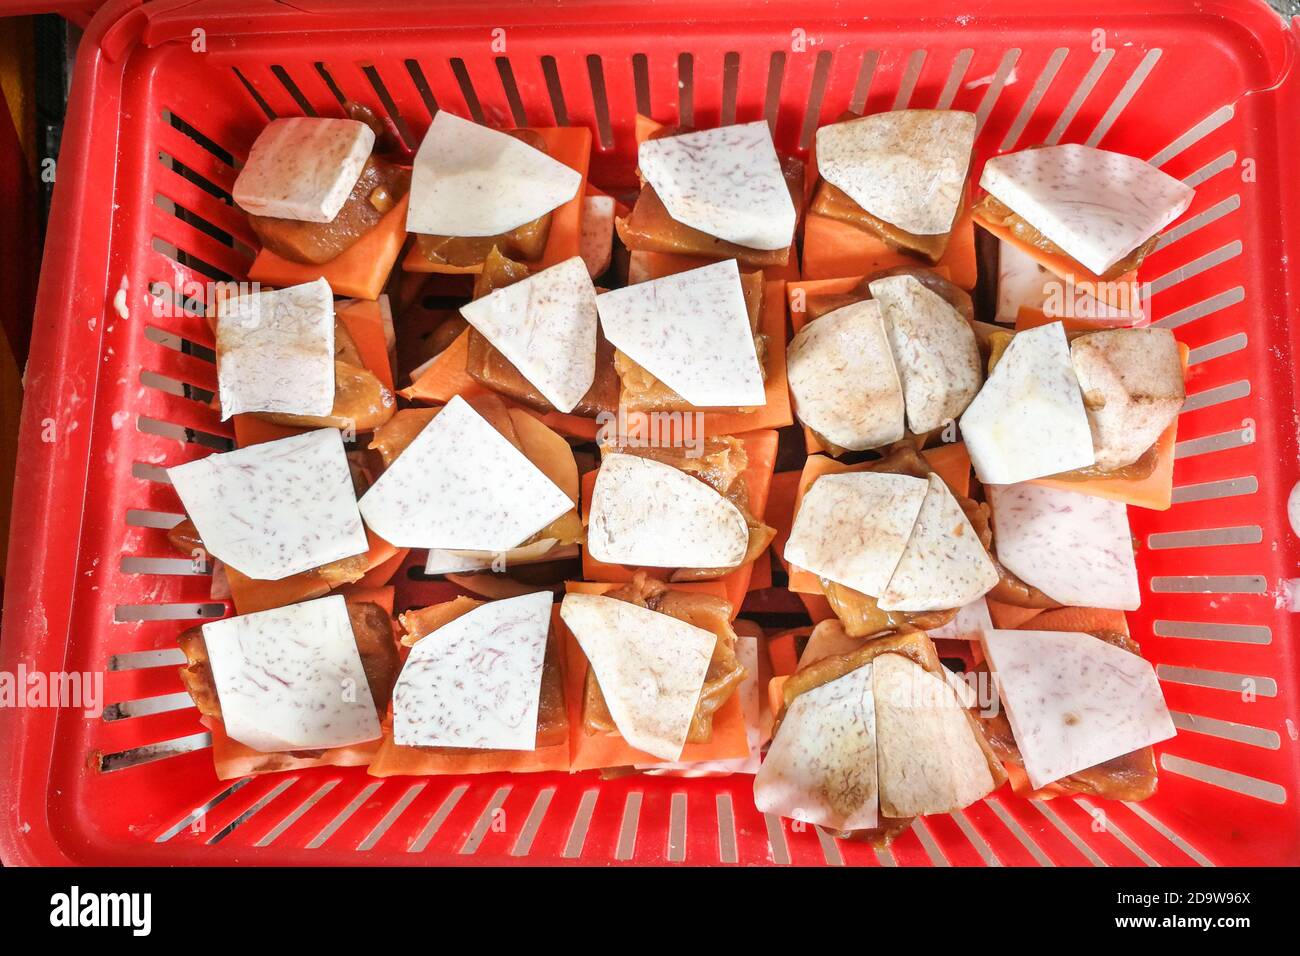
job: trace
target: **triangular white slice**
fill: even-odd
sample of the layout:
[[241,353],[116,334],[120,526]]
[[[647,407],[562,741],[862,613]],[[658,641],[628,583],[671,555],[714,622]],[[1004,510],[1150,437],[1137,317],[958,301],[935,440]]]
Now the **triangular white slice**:
[[325,428],[218,454],[167,469],[168,476],[209,553],[250,578],[275,581],[368,551],[368,544],[358,507],[341,435],[337,429]]
[[746,671],[746,675],[736,689],[745,723],[749,754],[745,757],[727,759],[635,765],[636,769],[654,775],[667,775],[687,777],[721,776],[732,774],[755,774],[760,766],[763,740],[762,701],[764,693],[760,693],[758,637],[737,634],[735,648],[736,657]]
[[795,412],[801,422],[836,445],[853,451],[874,448],[895,442],[904,436],[904,395],[879,303],[869,300],[842,307],[805,325],[794,337],[787,350],[787,375]]
[[860,472],[821,476],[804,494],[785,549],[785,559],[798,567],[871,596],[882,595],[901,558],[929,487],[927,480],[902,475]]
[[335,312],[329,283],[323,278],[301,285],[223,300],[217,306],[216,341],[219,399],[223,421],[243,412],[267,412],[317,416],[329,415],[333,407],[335,390],[334,338]]
[[993,625],[985,598],[981,597],[958,609],[957,615],[945,625],[927,631],[928,636],[933,640],[944,639],[974,641],[980,640],[982,630],[991,629]]
[[754,802],[759,811],[837,830],[873,829],[879,823],[876,708],[873,695],[873,663],[868,663],[841,677],[798,695],[788,709],[754,781]]
[[766,121],[753,122],[643,141],[638,150],[638,166],[643,177],[654,189],[670,216],[679,222],[726,241],[759,250],[786,249],[792,242],[797,216]]
[[678,761],[685,743],[717,638],[714,633],[667,615],[605,596],[570,593],[563,598],[560,615],[587,657],[619,734],[633,747],[665,760]]
[[349,119],[305,117],[273,119],[257,137],[232,189],[232,197],[240,208],[255,215],[316,223],[331,223],[339,213],[357,182],[375,143],[375,133],[364,123]]
[[203,624],[202,631],[226,733],[236,741],[261,752],[320,749],[345,746],[376,739],[382,732],[343,596],[335,595],[297,604]]
[[811,632],[797,663],[797,669],[802,669],[828,657],[851,653],[861,648],[867,639],[848,635],[838,617],[818,622]]
[[1125,503],[1033,484],[987,487],[993,513],[994,543],[998,560],[1017,577],[1064,605],[1127,610],[1137,610],[1141,601],[1131,533]]
[[367,525],[386,541],[399,547],[423,547],[453,550],[508,551],[574,507],[568,496],[523,454],[457,395],[440,411],[363,496],[358,505]]
[[936,473],[928,477],[928,489],[902,556],[878,602],[880,609],[916,612],[961,607],[982,596],[998,583],[998,571],[958,503],[943,480]]
[[445,236],[482,237],[505,233],[539,218],[574,198],[582,183],[582,174],[514,137],[461,118],[441,109],[435,116],[414,160],[406,227],[408,232]]
[[975,335],[970,325],[950,304],[911,275],[898,275],[872,281],[869,286],[872,297],[878,301],[888,334],[902,387],[909,426],[914,433],[921,434],[943,427],[962,413],[978,392],[983,381],[982,363]]
[[1057,322],[1017,333],[978,394],[960,419],[960,428],[978,478],[986,484],[1012,484],[1092,465],[1095,460],[1091,432],[1062,324]]
[[876,712],[880,808],[884,816],[900,818],[933,813],[946,813],[968,806],[993,790],[995,783],[984,752],[975,736],[976,732],[957,693],[947,681],[900,654],[885,653],[873,659],[873,690]]
[[946,234],[953,226],[965,186],[976,129],[976,117],[972,113],[947,110],[900,110],[875,114],[822,127],[816,133],[816,163],[822,177],[848,194],[855,202],[872,215],[914,235]]
[[1152,665],[1141,657],[1086,633],[995,629],[984,633],[983,648],[994,674],[996,686],[1032,786],[1039,789],[1067,776],[1175,736],[1176,732]]
[[502,600],[487,602],[425,636],[414,645],[401,670],[393,692],[393,733],[396,744],[410,746],[483,748],[498,750],[535,750],[541,680],[551,617],[552,593],[545,591]]
[[1030,149],[992,158],[986,162],[979,182],[982,187],[1091,272],[1101,274],[1181,215],[1189,206],[1194,195],[1193,189],[1148,163],[1128,155],[1075,144]]
[[603,274],[610,266],[612,255],[615,213],[615,202],[612,196],[598,195],[586,195],[583,199],[580,245],[580,255],[592,280]]
[[600,562],[651,567],[692,568],[734,567],[740,563],[748,549],[749,529],[741,510],[706,483],[661,461],[620,453],[609,453],[603,459],[593,488],[586,544],[591,556]]
[[736,260],[728,260],[600,294],[596,299],[601,325],[610,342],[688,402],[698,407],[748,407],[765,405],[765,391]]
[[513,364],[559,412],[570,413],[594,383],[597,334],[596,292],[582,259],[574,257],[462,306],[459,313]]
[[503,570],[514,565],[533,563],[548,556],[559,539],[553,538],[543,538],[531,543],[500,552],[461,550],[429,549],[424,570],[426,574],[443,574],[491,570]]

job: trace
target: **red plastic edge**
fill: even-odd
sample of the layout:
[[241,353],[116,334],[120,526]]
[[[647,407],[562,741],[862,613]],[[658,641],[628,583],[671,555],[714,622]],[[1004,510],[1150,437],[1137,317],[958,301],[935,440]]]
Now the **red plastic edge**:
[[[95,382],[100,350],[85,348],[86,317],[104,315],[112,306],[106,279],[113,269],[109,261],[113,190],[88,189],[92,179],[77,174],[95,161],[90,144],[115,141],[121,102],[122,70],[107,68],[101,42],[106,32],[137,7],[141,0],[112,0],[93,17],[78,50],[37,297],[19,437],[21,464],[15,481],[0,656],[0,669],[13,674],[21,660],[29,670],[60,671],[65,654],[84,498],[89,478],[89,449],[94,399],[79,403],[68,401],[69,385]],[[0,829],[0,858],[7,864],[71,864],[47,823],[46,789],[30,786],[32,775],[49,776],[48,748],[38,742],[52,740],[59,714],[55,709],[0,708],[0,804],[8,819]]]
[[[91,143],[115,143],[124,71],[113,63],[127,55],[135,42],[163,42],[169,31],[201,11],[237,32],[263,31],[275,22],[301,24],[302,13],[326,17],[319,26],[355,24],[360,16],[372,23],[377,9],[401,7],[411,13],[410,26],[430,25],[461,13],[471,20],[546,22],[559,11],[627,15],[628,22],[721,16],[727,4],[698,0],[688,5],[674,0],[654,7],[602,0],[552,0],[550,4],[484,3],[472,7],[455,2],[419,14],[392,2],[360,4],[355,0],[312,0],[292,6],[273,2],[241,5],[223,0],[162,0],[142,7],[141,0],[111,0],[92,18],[78,53],[37,304],[19,440],[23,460],[16,479],[3,632],[0,642],[0,670],[15,672],[20,661],[30,669],[61,670],[66,648],[84,500],[90,476],[89,443],[95,396],[79,405],[63,402],[70,385],[95,382],[100,349],[87,347],[84,320],[111,310],[110,277],[125,271],[110,255],[114,189],[89,189],[90,180],[75,173],[92,163]],[[32,777],[49,777],[48,757],[60,715],[53,709],[2,708],[0,716],[0,860],[9,865],[75,864],[49,826],[46,787],[31,786]],[[1280,30],[1280,19],[1260,0],[1222,0],[1201,5],[1202,13],[1234,20],[1253,36],[1278,83],[1254,95],[1273,99],[1273,116],[1300,116],[1300,79],[1294,74],[1291,51],[1300,26]],[[1278,122],[1279,155],[1294,155],[1300,144],[1300,128]],[[1261,254],[1300,254],[1300,221],[1288,219],[1282,247]],[[1300,305],[1300,273],[1282,269],[1288,316]],[[1300,435],[1284,437],[1288,474],[1300,478]],[[915,7],[901,0],[871,6],[881,16],[915,16]],[[1144,14],[1186,14],[1186,4],[1175,0],[1152,0]],[[1300,181],[1283,181],[1280,208],[1300,209]],[[1127,0],[1094,0],[1097,15],[1131,8]],[[1283,322],[1294,354],[1300,354],[1300,323]],[[929,13],[961,12],[961,3],[935,3]],[[1056,0],[1043,0],[1036,12],[1070,9]],[[1300,383],[1291,378],[1293,408],[1300,402]],[[50,422],[56,430],[54,441],[42,440]],[[852,3],[853,14],[861,17],[867,5]]]

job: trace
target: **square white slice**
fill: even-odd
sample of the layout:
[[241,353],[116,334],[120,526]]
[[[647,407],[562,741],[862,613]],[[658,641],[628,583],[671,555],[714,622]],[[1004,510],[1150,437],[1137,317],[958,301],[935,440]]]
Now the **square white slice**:
[[764,406],[766,399],[761,369],[758,361],[736,260],[729,260],[597,295],[596,299],[600,322],[609,341],[688,402],[700,408]]
[[634,765],[637,769],[652,775],[668,775],[692,777],[756,773],[760,765],[763,741],[763,700],[766,690],[760,691],[758,638],[746,635],[737,635],[735,649],[737,658],[746,671],[746,675],[736,689],[745,723],[749,754],[745,757],[715,760]]
[[535,750],[541,681],[551,617],[552,593],[544,591],[483,604],[422,638],[412,647],[393,691],[393,731],[396,744],[408,746],[483,748],[498,750]]
[[266,412],[318,416],[330,415],[335,395],[334,337],[335,311],[329,282],[322,278],[309,283],[224,300],[217,305],[216,342],[219,398],[223,420],[243,412]]
[[754,122],[648,140],[639,145],[638,162],[641,175],[653,187],[672,219],[726,241],[757,250],[785,250],[792,242],[797,216],[766,121]]
[[1031,484],[987,487],[993,512],[994,544],[998,560],[1017,577],[1064,605],[1127,610],[1137,610],[1141,600],[1127,509],[1122,502]]
[[1194,197],[1193,189],[1148,163],[1131,156],[1075,144],[1023,150],[991,159],[986,162],[979,182],[982,187],[1090,271],[1098,276],[1184,213]]
[[273,119],[257,137],[231,191],[235,204],[254,215],[316,223],[331,223],[339,213],[356,184],[374,145],[376,135],[365,123],[348,119],[303,117]]
[[1038,789],[1070,775],[1175,736],[1176,732],[1151,664],[1143,658],[1085,633],[994,629],[984,633],[983,648],[1032,786]]
[[989,794],[995,784],[988,761],[958,694],[945,678],[934,674],[903,655],[888,653],[877,656],[873,662],[873,694],[875,699],[880,811],[887,817],[901,818],[932,813],[946,813],[962,808]]
[[957,615],[945,625],[927,631],[928,636],[933,640],[945,639],[975,641],[980,639],[982,631],[993,627],[986,600],[982,597],[958,609]]
[[938,235],[950,231],[956,218],[969,169],[976,130],[976,117],[973,113],[945,110],[901,110],[879,113],[822,127],[816,133],[816,156],[819,175],[842,190],[870,214],[914,235]]
[[834,680],[798,695],[787,710],[754,781],[754,801],[759,811],[837,830],[873,829],[879,823],[876,709],[873,692],[873,666],[870,662]]
[[668,615],[605,596],[567,593],[561,605],[561,617],[575,637],[594,672],[613,721],[621,736],[632,746],[661,759],[675,761],[680,758],[698,702],[717,635]]
[[202,630],[226,732],[233,739],[260,752],[311,750],[347,746],[379,738],[382,732],[343,596],[334,595],[302,603],[203,624]]
[[903,475],[862,472],[821,476],[803,496],[785,551],[785,560],[812,573],[876,598],[883,593],[900,561],[930,486],[926,480]]
[[209,553],[245,575],[258,580],[278,580],[345,558],[365,553],[368,547],[340,431],[324,428],[208,457],[167,469],[167,474]]
[[1057,322],[1016,333],[986,382],[960,419],[960,428],[978,478],[985,484],[1012,484],[1092,465],[1095,461],[1091,432],[1062,324]]
[[984,379],[980,354],[973,328],[950,304],[911,275],[898,275],[872,281],[869,286],[872,297],[879,302],[901,381],[909,426],[914,433],[921,434],[943,427],[962,413],[979,391]]
[[482,237],[502,234],[539,218],[574,198],[582,183],[581,173],[514,137],[461,118],[441,109],[435,116],[414,160],[406,227],[409,232],[445,236]]
[[805,325],[794,337],[787,350],[787,376],[796,414],[802,423],[837,446],[851,450],[873,449],[900,440],[904,434],[904,394],[879,303],[869,300],[842,307]]
[[928,479],[928,489],[902,556],[878,602],[880,609],[918,612],[961,607],[981,597],[996,585],[999,579],[998,571],[955,498],[939,475],[931,474]]
[[586,195],[583,199],[580,245],[580,254],[592,280],[603,274],[610,266],[612,256],[615,214],[616,209],[613,197],[601,195]]
[[457,395],[434,417],[362,497],[358,505],[367,525],[384,540],[397,546],[496,552],[511,549],[573,508],[573,502],[541,470]]
[[570,413],[594,383],[597,339],[596,290],[581,258],[574,257],[460,307],[461,315],[513,364],[559,412]]
[[668,464],[634,455],[611,453],[604,456],[593,488],[586,545],[592,557],[604,563],[673,568],[716,568],[738,566],[747,552],[749,536],[748,525],[740,510],[708,484]]

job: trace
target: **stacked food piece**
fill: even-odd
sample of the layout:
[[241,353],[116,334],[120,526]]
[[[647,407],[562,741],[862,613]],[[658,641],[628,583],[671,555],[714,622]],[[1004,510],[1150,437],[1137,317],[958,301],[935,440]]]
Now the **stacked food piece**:
[[[635,188],[605,192],[587,181],[590,131],[570,128],[497,131],[439,111],[413,157],[374,114],[355,108],[347,119],[276,119],[256,138],[233,193],[263,245],[250,276],[275,288],[211,298],[221,415],[231,419],[237,448],[168,469],[186,516],[169,538],[215,569],[214,597],[228,598],[237,615],[185,632],[183,678],[210,730],[220,777],[324,764],[365,765],[373,775],[559,771],[703,776],[753,773],[757,808],[883,845],[922,815],[958,811],[1004,785],[1038,800],[1069,793],[1130,800],[1151,795],[1157,780],[1152,746],[1175,733],[1154,673],[1124,619],[1142,600],[1127,507],[1168,508],[1187,352],[1128,295],[1160,232],[1190,206],[1191,190],[1142,161],[1088,146],[1051,146],[976,161],[976,116],[959,111],[905,110],[843,118],[819,130],[808,162],[780,155],[763,121],[695,131],[638,118]],[[998,286],[972,298],[981,273]]]

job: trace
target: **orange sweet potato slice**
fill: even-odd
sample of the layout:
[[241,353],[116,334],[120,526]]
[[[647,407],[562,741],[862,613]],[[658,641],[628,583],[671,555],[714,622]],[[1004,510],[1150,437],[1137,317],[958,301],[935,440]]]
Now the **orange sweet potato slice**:
[[[881,270],[901,266],[930,267],[927,262],[891,247],[882,239],[847,223],[811,212],[805,216],[803,255],[801,275],[810,280],[869,275]],[[957,217],[947,249],[935,266],[946,269],[953,283],[968,291],[976,286],[977,274],[973,220],[969,206]]]
[[260,251],[249,270],[249,279],[277,287],[299,284],[325,278],[336,295],[369,300],[377,299],[382,291],[406,237],[405,226],[409,192],[379,220],[378,224],[338,257],[322,265],[311,265],[289,261],[265,249]]

